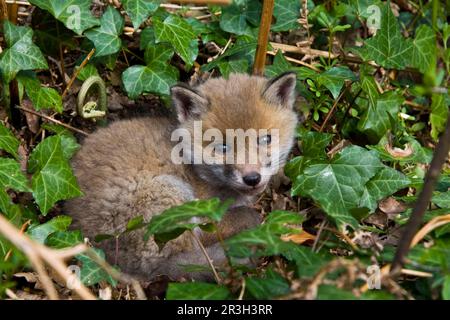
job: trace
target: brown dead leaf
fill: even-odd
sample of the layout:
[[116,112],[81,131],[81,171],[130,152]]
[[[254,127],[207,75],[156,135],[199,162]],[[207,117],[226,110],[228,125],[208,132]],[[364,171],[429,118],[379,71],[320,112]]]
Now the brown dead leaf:
[[298,244],[302,244],[307,241],[309,240],[314,241],[316,237],[315,236],[315,235],[310,234],[307,232],[302,230],[300,233],[285,235],[282,236],[281,239],[286,242],[291,241]]
[[412,147],[410,144],[406,144],[405,149],[397,148],[399,147],[394,147],[389,144],[386,144],[384,147],[387,152],[394,157],[399,158],[405,158],[411,155],[412,155],[413,151]]
[[[37,133],[40,127],[39,120],[39,116],[32,114],[28,112],[24,112],[24,113],[28,127],[31,132],[35,134]],[[34,108],[32,102],[28,99],[23,99],[22,102],[22,106],[28,109],[33,110],[34,110]]]
[[380,210],[388,215],[388,217],[392,219],[394,216],[400,213],[405,211],[408,207],[405,203],[399,201],[392,197],[389,197],[379,202],[379,208]]

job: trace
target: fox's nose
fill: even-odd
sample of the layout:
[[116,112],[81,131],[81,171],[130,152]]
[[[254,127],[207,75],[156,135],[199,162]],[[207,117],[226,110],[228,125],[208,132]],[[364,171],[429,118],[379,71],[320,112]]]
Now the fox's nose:
[[256,186],[261,180],[261,175],[258,173],[256,172],[252,172],[247,175],[243,177],[243,180],[247,185],[252,186]]

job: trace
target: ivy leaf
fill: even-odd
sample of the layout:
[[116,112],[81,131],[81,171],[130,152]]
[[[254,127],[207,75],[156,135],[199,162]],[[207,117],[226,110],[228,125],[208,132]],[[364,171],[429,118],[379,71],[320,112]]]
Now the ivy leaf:
[[372,179],[367,182],[365,189],[360,202],[360,207],[367,207],[370,211],[370,213],[373,213],[377,207],[377,202],[382,199],[386,197],[391,195],[397,191],[408,186],[410,181],[405,175],[398,171],[386,166],[378,172]]
[[283,295],[290,293],[290,285],[282,276],[271,269],[269,269],[263,277],[252,277],[246,278],[246,283],[247,289],[251,296],[256,299],[271,299]]
[[388,134],[384,135],[381,139],[376,146],[368,146],[369,149],[376,150],[382,160],[385,161],[397,162],[401,164],[412,163],[430,163],[432,158],[432,150],[422,147],[420,143],[411,137],[405,138],[405,143],[402,149],[410,149],[411,151],[409,155],[402,156],[398,155],[393,155],[392,153],[388,152],[387,147],[390,143],[389,144]]
[[169,284],[166,296],[166,300],[224,300],[230,297],[230,293],[226,287],[224,286],[213,284],[208,283],[196,282],[191,283],[187,282],[188,283],[169,283]]
[[230,204],[230,201],[221,202],[218,198],[213,198],[208,200],[201,200],[188,202],[182,205],[169,208],[159,215],[153,217],[148,226],[145,237],[148,239],[149,236],[153,234],[166,234],[174,231],[183,230],[191,230],[200,224],[192,222],[192,218],[197,217],[206,217],[210,222],[214,221],[218,222],[226,212]]
[[376,81],[374,77],[372,76],[367,75],[363,72],[361,75],[361,88],[362,90],[366,95],[369,101],[369,108],[376,108],[376,102],[379,96]]
[[417,68],[420,72],[425,73],[429,70],[432,65],[436,63],[436,35],[434,31],[428,25],[422,24],[417,28],[415,37],[413,41],[413,45],[411,65]]
[[283,256],[290,261],[293,261],[297,267],[297,272],[298,276],[303,277],[312,277],[326,264],[331,260],[333,256],[323,250],[319,252],[314,252],[308,247],[294,245],[289,247],[289,250],[285,250]]
[[382,138],[391,127],[391,122],[390,117],[396,119],[399,111],[404,99],[401,95],[393,91],[389,91],[379,96],[376,101],[376,105],[374,107],[370,105],[363,114],[358,124],[358,129],[368,135],[369,139],[376,143]]
[[36,110],[47,109],[51,109],[59,113],[63,111],[62,99],[60,95],[56,90],[52,88],[42,87],[38,79],[37,78],[19,74],[17,78],[18,82],[23,85],[28,96],[32,102]]
[[98,19],[92,16],[90,9],[92,2],[91,0],[61,0],[57,1],[51,0],[29,0],[30,3],[42,9],[47,11],[60,21],[69,29],[80,35],[86,30],[94,26],[98,25]]
[[203,71],[208,71],[216,67],[224,61],[227,61],[231,59],[244,59],[248,61],[249,65],[253,65],[253,58],[256,48],[257,43],[253,41],[248,42],[246,41],[239,41],[240,39],[237,40],[235,44],[219,57],[211,62],[202,66],[201,69]]
[[[117,282],[99,265],[91,258],[85,254],[81,254],[76,256],[76,257],[82,264],[80,275],[80,281],[87,286],[91,286],[96,284],[102,281],[108,281],[112,286],[116,286]],[[103,251],[99,249],[93,248],[93,252],[98,255],[99,259],[105,260],[105,255]]]
[[232,4],[222,9],[222,13],[220,21],[220,25],[221,29],[227,32],[232,33],[238,35],[249,35],[249,26],[247,20],[247,11],[245,7],[247,5],[241,6],[236,4]]
[[155,11],[159,8],[159,1],[151,0],[122,0],[121,2],[125,11],[126,11],[131,20],[133,24],[134,29],[138,29],[141,24]]
[[273,64],[266,67],[265,69],[265,73],[266,77],[271,78],[288,71],[293,69],[292,68],[292,67],[286,59],[282,53],[279,49],[274,57]]
[[441,208],[450,208],[450,191],[446,191],[448,192],[435,192],[434,196],[433,194],[432,202]]
[[41,142],[32,153],[29,160],[29,167],[32,172],[35,172],[32,179],[32,185],[33,195],[43,215],[45,215],[57,201],[68,199],[82,195],[67,159],[65,157],[62,148],[61,137],[57,135],[48,138]]
[[5,20],[3,24],[3,28],[6,42],[9,47],[0,54],[0,68],[2,71],[5,82],[8,83],[15,77],[18,72],[22,70],[43,69],[48,69],[47,63],[39,48],[32,41],[33,32],[31,28],[16,26],[7,20]]
[[431,130],[431,137],[437,142],[439,134],[445,130],[445,127],[448,116],[449,109],[449,105],[446,101],[446,96],[442,94],[437,93],[433,93],[432,96],[431,112],[430,116]]
[[38,242],[43,244],[49,235],[57,231],[66,231],[72,222],[72,218],[68,216],[61,215],[54,218],[42,224],[32,227],[27,230],[27,234],[33,239]]
[[305,164],[305,167],[294,182],[292,190],[292,195],[298,195],[307,196],[315,200],[336,222],[341,229],[346,223],[355,228],[357,227],[357,220],[351,215],[350,211],[357,208],[361,197],[365,189],[365,185],[383,166],[378,158],[376,153],[357,146],[350,146],[345,148],[336,155],[330,160],[312,160]]
[[400,69],[404,69],[410,59],[412,48],[411,42],[405,40],[401,34],[397,20],[391,10],[389,4],[382,5],[381,14],[381,28],[378,30],[376,35],[365,41],[365,45],[357,50],[364,60],[373,60],[378,64],[386,68]]
[[17,161],[13,159],[0,157],[0,188],[2,189],[11,188],[18,191],[26,192],[30,192],[29,184],[28,180],[21,170],[20,165]]
[[[88,63],[88,64],[83,67],[79,72],[77,76],[77,79],[81,81],[85,81],[87,79],[92,76],[99,76],[98,72],[96,68],[93,64]],[[77,71],[79,67],[80,66],[77,66]]]
[[356,81],[356,77],[352,71],[347,67],[334,67],[330,69],[317,76],[317,81],[319,84],[324,86],[331,92],[334,99],[338,97],[341,90],[346,80]]
[[110,6],[109,5],[100,20],[100,27],[90,30],[85,33],[86,37],[94,43],[96,49],[95,54],[96,57],[104,56],[113,54],[117,52],[121,49],[122,43],[120,36],[123,30],[124,26],[124,19],[121,15],[119,11]]
[[306,157],[313,158],[326,158],[326,154],[325,149],[331,141],[334,135],[328,133],[324,133],[306,130],[299,131],[298,137],[301,142],[302,155]]
[[174,15],[170,15],[162,21],[157,17],[153,21],[156,43],[164,42],[168,42],[174,47],[175,51],[183,60],[190,67],[197,57],[198,53],[198,41],[197,36],[194,32],[190,24],[181,17]]
[[268,216],[264,224],[249,230],[245,230],[234,236],[226,240],[225,244],[228,250],[228,254],[233,257],[242,258],[254,256],[258,256],[282,254],[287,250],[292,243],[283,241],[280,237],[285,234],[299,232],[299,229],[293,229],[290,225],[302,223],[303,217],[299,215],[300,214],[284,211],[273,211]]
[[249,66],[248,61],[244,59],[240,59],[238,60],[220,61],[218,65],[221,74],[224,78],[228,78],[231,72],[232,73],[241,73],[247,71]]
[[149,92],[168,95],[170,90],[170,87],[176,83],[178,79],[178,70],[167,62],[173,55],[173,50],[167,46],[162,44],[157,44],[159,45],[147,47],[145,55],[146,66],[138,65],[130,67],[123,72],[122,76],[122,80],[129,97],[133,99],[137,98],[142,92]]
[[83,243],[83,239],[81,231],[77,230],[73,231],[68,231],[64,230],[62,231],[56,231],[48,235],[45,240],[46,245],[51,247],[60,249],[74,246],[78,244]]
[[276,23],[271,26],[271,30],[275,32],[288,31],[299,27],[298,19],[300,14],[300,1],[283,0],[279,0],[274,3],[273,15],[276,19]]
[[15,137],[11,131],[0,122],[0,150],[4,150],[13,156],[14,156],[14,158],[18,159],[18,155],[17,151],[20,144],[19,140]]

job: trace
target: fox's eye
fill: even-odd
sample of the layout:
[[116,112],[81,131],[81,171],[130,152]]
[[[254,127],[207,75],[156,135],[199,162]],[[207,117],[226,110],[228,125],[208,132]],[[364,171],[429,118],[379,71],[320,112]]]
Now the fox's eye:
[[228,152],[229,148],[227,144],[223,143],[224,144],[219,144],[215,145],[214,149],[216,153],[224,154]]
[[264,136],[258,137],[258,144],[261,145],[269,145],[271,142],[271,135],[266,135]]

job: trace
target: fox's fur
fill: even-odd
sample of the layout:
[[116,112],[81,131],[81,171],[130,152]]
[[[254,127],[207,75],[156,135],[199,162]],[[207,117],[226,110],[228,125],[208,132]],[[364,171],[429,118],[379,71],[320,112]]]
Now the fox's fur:
[[[124,231],[129,220],[142,214],[146,222],[169,207],[196,199],[205,199],[213,197],[236,199],[234,207],[227,213],[220,226],[221,232],[225,238],[245,229],[253,227],[260,223],[259,215],[252,209],[242,206],[251,205],[258,193],[262,192],[272,175],[278,172],[276,166],[284,164],[293,143],[297,117],[293,109],[296,78],[293,73],[287,73],[271,80],[261,77],[232,73],[228,79],[212,78],[192,88],[184,85],[171,87],[171,95],[178,119],[162,118],[146,118],[118,121],[91,134],[83,143],[82,147],[73,160],[74,173],[85,196],[65,202],[65,209],[74,219],[73,227],[80,228],[90,240],[99,234],[117,234]],[[171,142],[171,133],[176,127],[193,131],[193,120],[203,120],[203,129],[216,128],[225,133],[225,129],[279,129],[279,148],[270,151],[277,152],[274,163],[265,163],[236,165],[174,164],[171,160],[171,153],[175,142]],[[148,279],[162,273],[173,278],[185,277],[196,278],[207,276],[185,273],[179,264],[206,264],[206,260],[196,242],[189,233],[185,233],[176,239],[168,242],[161,251],[151,238],[147,243],[143,239],[143,229],[120,235],[117,248],[115,239],[102,241],[99,245],[106,251],[107,257],[111,262],[116,262],[123,271]],[[224,262],[224,254],[215,236],[195,230],[216,265]],[[241,180],[249,171],[260,173],[262,177],[258,186],[248,186]]]

